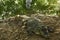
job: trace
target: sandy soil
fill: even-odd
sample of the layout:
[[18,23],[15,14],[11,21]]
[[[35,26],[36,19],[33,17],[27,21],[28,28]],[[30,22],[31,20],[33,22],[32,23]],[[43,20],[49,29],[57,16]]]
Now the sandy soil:
[[[22,22],[21,23],[17,24],[17,20],[14,19],[13,20],[15,20],[15,21],[11,21],[9,22],[9,21],[7,22],[0,23],[0,40],[60,40],[60,18],[59,17],[50,17],[50,16],[40,16],[39,19],[41,19],[42,21],[45,25],[48,25],[52,27],[55,27],[55,30],[54,33],[51,34],[51,37],[48,39],[41,37],[42,36],[36,35],[35,33],[34,35],[29,35],[26,33],[26,30],[24,30],[24,28],[22,27],[22,25],[21,26]],[[9,23],[11,23],[9,24]],[[17,24],[17,25],[16,25]],[[19,25],[20,24],[20,25]]]

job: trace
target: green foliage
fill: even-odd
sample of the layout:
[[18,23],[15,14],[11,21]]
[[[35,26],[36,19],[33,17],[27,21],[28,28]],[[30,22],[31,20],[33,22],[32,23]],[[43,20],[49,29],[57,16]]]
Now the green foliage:
[[[5,17],[6,15],[6,17],[10,16],[14,16],[18,14],[29,14],[36,13],[38,9],[40,11],[49,10],[54,10],[55,12],[54,8],[57,6],[53,4],[57,4],[57,0],[34,0],[32,1],[30,9],[28,9],[27,10],[26,5],[25,1],[27,0],[0,0],[0,15]],[[48,12],[49,11],[47,11],[47,12]],[[45,13],[46,13],[46,12],[45,11]]]

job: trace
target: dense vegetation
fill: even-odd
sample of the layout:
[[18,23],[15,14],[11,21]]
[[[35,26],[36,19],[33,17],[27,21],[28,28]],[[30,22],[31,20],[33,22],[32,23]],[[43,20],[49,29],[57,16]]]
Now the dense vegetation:
[[13,16],[19,14],[29,14],[36,13],[49,14],[59,14],[60,10],[59,12],[60,9],[60,7],[58,1],[59,0],[32,0],[32,2],[30,4],[30,8],[26,8],[26,3],[27,5],[26,0],[0,0],[0,16],[3,17],[8,17]]

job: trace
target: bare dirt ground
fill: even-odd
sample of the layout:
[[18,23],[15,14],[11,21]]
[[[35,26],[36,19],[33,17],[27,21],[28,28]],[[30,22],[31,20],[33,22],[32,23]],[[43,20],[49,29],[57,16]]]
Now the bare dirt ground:
[[[23,29],[22,24],[23,23],[20,19],[16,20],[17,19],[12,19],[12,21],[4,22],[0,23],[0,40],[60,40],[60,17],[50,16],[37,16],[37,18],[41,19],[44,24],[47,25],[52,26],[50,27],[55,27],[54,33],[52,33],[50,38],[48,39],[42,37],[38,35],[35,35],[35,34],[31,36],[27,35],[26,31]],[[18,24],[18,22],[19,22],[19,23]]]

